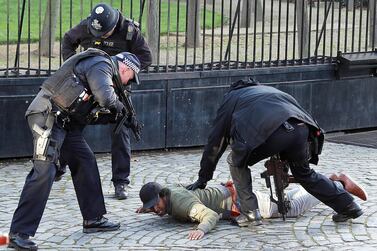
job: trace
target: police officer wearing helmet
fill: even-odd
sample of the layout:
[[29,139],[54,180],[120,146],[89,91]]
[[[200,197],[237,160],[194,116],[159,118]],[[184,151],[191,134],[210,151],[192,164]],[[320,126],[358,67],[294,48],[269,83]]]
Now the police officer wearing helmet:
[[62,44],[62,55],[64,60],[66,60],[73,55],[76,54],[76,50],[80,44],[84,49],[91,48],[98,48],[106,52],[112,56],[125,51],[135,54],[138,58],[141,64],[141,69],[144,69],[152,63],[152,56],[148,45],[141,34],[138,23],[130,19],[124,17],[119,11],[104,3],[100,3],[94,7],[89,17],[83,20],[77,25],[65,33]]
[[[119,11],[104,3],[100,3],[93,8],[90,16],[67,32],[64,36],[62,46],[62,54],[64,61],[76,53],[76,49],[80,44],[84,49],[91,48],[98,48],[113,56],[118,53],[126,51],[135,54],[138,58],[141,64],[141,68],[143,69],[150,65],[152,60],[150,50],[139,29],[138,23],[124,17]],[[130,165],[131,151],[129,131],[127,127],[123,127],[119,135],[112,135],[112,144],[111,148],[112,154],[112,179],[115,189],[115,197],[119,199],[126,199],[128,195],[127,190],[127,186],[129,183]],[[63,166],[65,161],[62,159]]]
[[113,58],[101,50],[95,49],[89,49],[76,55],[65,62],[60,69],[43,83],[39,92],[26,111],[26,117],[34,139],[33,167],[26,179],[17,208],[13,216],[10,231],[10,247],[18,249],[37,250],[37,245],[28,238],[35,234],[43,214],[57,170],[57,162],[60,155],[64,158],[70,168],[73,183],[83,220],[83,233],[89,233],[118,230],[121,224],[110,222],[103,216],[106,212],[97,163],[94,155],[84,139],[82,133],[84,127],[96,118],[93,112],[102,109],[107,109],[116,119],[120,113],[124,113],[124,106],[118,99],[113,87],[113,80],[116,78],[124,84],[138,76],[140,64],[136,56],[127,52],[122,53]]

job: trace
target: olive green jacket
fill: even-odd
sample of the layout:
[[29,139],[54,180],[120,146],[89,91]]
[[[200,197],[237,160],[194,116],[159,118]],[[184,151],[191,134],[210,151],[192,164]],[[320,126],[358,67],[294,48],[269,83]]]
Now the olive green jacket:
[[168,201],[167,210],[168,214],[178,220],[185,221],[200,222],[196,229],[202,230],[205,234],[215,227],[220,218],[222,213],[228,208],[230,208],[232,202],[230,196],[226,197],[220,189],[215,187],[211,187],[204,189],[198,189],[194,191],[190,191],[182,187],[175,187],[171,188],[169,187],[171,193],[167,200]]

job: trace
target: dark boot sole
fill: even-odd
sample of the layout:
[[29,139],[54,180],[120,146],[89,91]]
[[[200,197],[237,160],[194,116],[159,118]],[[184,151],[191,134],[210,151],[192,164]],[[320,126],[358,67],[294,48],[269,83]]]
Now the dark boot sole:
[[251,222],[246,222],[248,223],[236,223],[237,226],[242,228],[245,227],[249,227],[250,223]]
[[258,220],[254,221],[249,221],[241,223],[239,223],[235,221],[232,222],[232,224],[242,228],[247,227],[252,227],[256,226],[263,225],[263,222],[261,220]]
[[111,228],[83,228],[83,233],[93,233],[102,232],[115,231],[119,229],[121,227],[119,226]]
[[115,195],[115,198],[119,200],[124,200],[128,198],[127,196],[119,196]]
[[249,221],[240,223],[235,220],[236,219],[231,219],[231,225],[237,226],[242,228],[243,227],[248,227],[250,223]]
[[250,221],[249,227],[251,227],[263,225],[263,222],[260,220],[255,220],[251,222]]
[[334,222],[344,222],[350,219],[354,219],[360,217],[364,212],[361,210],[359,210],[355,212],[350,215],[345,215],[341,217],[334,217],[336,216],[335,214],[332,218]]
[[33,248],[22,248],[12,243],[9,243],[7,247],[8,248],[12,248],[16,250],[17,251],[35,251],[39,249],[37,247]]

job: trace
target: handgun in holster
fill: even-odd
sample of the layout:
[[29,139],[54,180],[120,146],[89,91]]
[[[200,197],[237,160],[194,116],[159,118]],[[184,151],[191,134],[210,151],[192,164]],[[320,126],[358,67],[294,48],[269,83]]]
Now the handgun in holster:
[[51,153],[47,152],[49,151],[49,147],[51,144],[51,131],[53,126],[54,120],[54,116],[50,113],[47,117],[45,126],[42,127],[37,124],[33,124],[32,129],[35,133],[39,135],[37,139],[36,138],[35,153],[34,159],[39,160],[47,160]]

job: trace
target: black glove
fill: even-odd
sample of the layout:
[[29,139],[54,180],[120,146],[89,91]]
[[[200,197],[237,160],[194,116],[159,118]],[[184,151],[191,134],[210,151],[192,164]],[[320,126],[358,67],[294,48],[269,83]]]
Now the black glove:
[[135,116],[132,116],[128,117],[124,124],[127,128],[134,128],[132,127],[136,128],[141,127],[141,129],[144,125],[137,120]]
[[118,99],[116,103],[113,107],[111,107],[109,108],[110,112],[117,115],[120,114],[126,113],[125,112],[125,107],[122,102],[121,103]]
[[115,105],[115,106],[109,108],[110,112],[112,116],[110,123],[116,123],[123,118],[124,114],[126,114],[126,110],[124,105],[118,99]]
[[129,117],[128,117],[124,124],[127,128],[130,128],[133,132],[136,140],[139,141],[141,139],[141,135],[144,124],[138,121],[135,116],[131,116]]
[[206,181],[202,180],[199,178],[197,181],[192,184],[191,184],[187,186],[186,185],[186,189],[190,190],[194,190],[199,189],[197,188],[204,189],[206,187],[207,183]]

